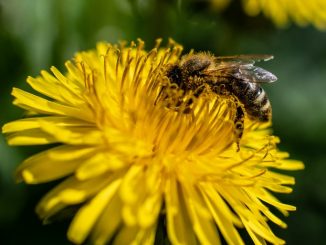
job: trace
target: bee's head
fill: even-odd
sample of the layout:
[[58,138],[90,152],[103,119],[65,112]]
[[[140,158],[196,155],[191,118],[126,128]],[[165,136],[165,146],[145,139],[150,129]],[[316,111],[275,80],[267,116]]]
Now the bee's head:
[[180,87],[181,87],[183,79],[182,71],[180,66],[178,65],[171,65],[167,70],[166,76],[168,77],[171,83],[175,83],[176,84]]

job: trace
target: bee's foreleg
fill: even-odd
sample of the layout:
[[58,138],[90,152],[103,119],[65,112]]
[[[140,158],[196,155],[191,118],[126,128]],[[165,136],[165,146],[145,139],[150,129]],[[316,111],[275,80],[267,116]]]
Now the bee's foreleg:
[[242,107],[238,101],[236,104],[236,113],[235,117],[234,122],[235,131],[234,131],[237,147],[237,151],[241,150],[240,149],[240,141],[242,137],[244,129],[244,112],[242,108]]

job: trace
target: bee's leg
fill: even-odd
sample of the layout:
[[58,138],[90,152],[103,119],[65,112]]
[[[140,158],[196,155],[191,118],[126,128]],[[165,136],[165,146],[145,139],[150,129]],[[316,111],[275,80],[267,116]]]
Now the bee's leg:
[[234,121],[235,131],[235,135],[237,146],[237,151],[241,150],[240,149],[240,141],[242,137],[244,129],[244,111],[238,101],[236,104],[236,113]]

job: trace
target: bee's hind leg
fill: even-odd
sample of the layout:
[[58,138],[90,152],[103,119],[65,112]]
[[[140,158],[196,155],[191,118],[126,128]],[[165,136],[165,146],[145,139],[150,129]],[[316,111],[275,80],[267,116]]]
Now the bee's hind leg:
[[234,130],[235,138],[237,146],[237,151],[241,150],[240,149],[240,141],[242,137],[244,129],[244,112],[242,108],[242,107],[238,101],[236,104],[236,113],[234,121],[234,125],[235,129]]

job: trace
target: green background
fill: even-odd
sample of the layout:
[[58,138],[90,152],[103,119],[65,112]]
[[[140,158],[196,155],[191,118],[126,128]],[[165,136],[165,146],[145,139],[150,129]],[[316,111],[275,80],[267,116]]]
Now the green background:
[[[303,160],[306,166],[306,170],[290,173],[296,177],[297,184],[292,195],[278,195],[283,201],[297,206],[297,211],[284,219],[289,227],[285,230],[272,226],[275,233],[286,240],[288,244],[326,244],[326,177],[326,47],[326,33],[317,30],[313,27],[298,27],[293,24],[283,29],[276,28],[271,21],[262,16],[249,17],[244,14],[240,2],[235,0],[228,8],[221,12],[211,9],[208,1],[100,0],[1,0],[0,5],[0,99],[1,106],[0,124],[22,117],[24,113],[12,105],[11,89],[13,86],[28,89],[25,80],[28,75],[36,77],[41,69],[48,69],[53,65],[64,71],[64,61],[71,58],[76,51],[94,48],[97,41],[104,40],[115,43],[120,40],[135,40],[139,37],[146,42],[146,46],[149,50],[158,36],[167,41],[168,36],[183,44],[186,51],[192,48],[196,50],[208,50],[218,55],[261,53],[274,54],[275,59],[261,65],[278,76],[278,82],[265,86],[273,106],[273,122],[274,134],[280,136],[282,141],[278,148],[291,153],[291,158]],[[33,211],[37,202],[55,183],[28,186],[24,184],[16,184],[13,177],[13,171],[24,158],[40,150],[39,147],[8,147],[4,137],[0,135],[0,244],[70,244],[66,239],[66,231],[69,221],[55,222],[50,225],[43,226]]]

